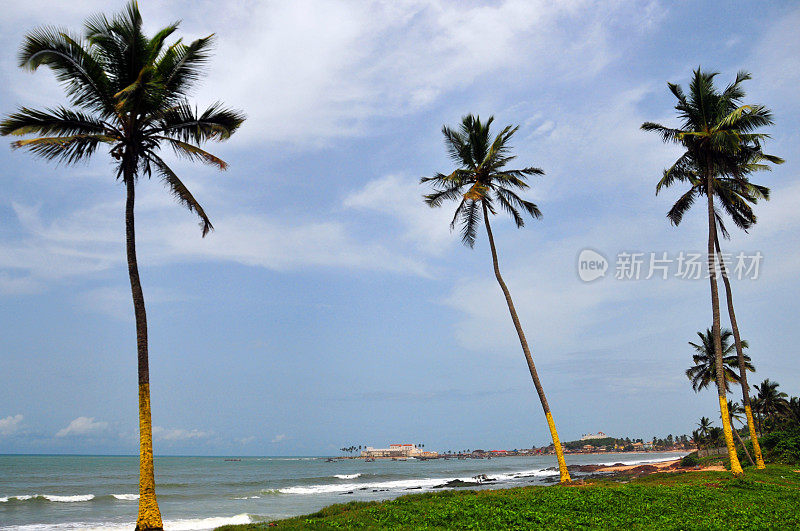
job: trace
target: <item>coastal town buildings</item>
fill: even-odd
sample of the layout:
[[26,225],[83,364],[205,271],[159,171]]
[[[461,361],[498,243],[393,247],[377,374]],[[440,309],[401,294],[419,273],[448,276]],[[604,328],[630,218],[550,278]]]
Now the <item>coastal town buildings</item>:
[[361,452],[361,457],[374,458],[384,458],[388,457],[395,458],[421,457],[426,458],[431,458],[439,456],[437,452],[429,451],[425,451],[413,444],[390,444],[388,448],[374,448],[369,446]]
[[596,434],[584,434],[580,439],[581,441],[597,439],[603,439],[609,437],[604,432],[600,431]]

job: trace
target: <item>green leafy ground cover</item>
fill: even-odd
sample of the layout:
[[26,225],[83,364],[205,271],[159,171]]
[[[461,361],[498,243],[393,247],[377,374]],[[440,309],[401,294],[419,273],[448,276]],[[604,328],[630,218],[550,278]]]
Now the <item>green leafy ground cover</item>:
[[[584,485],[543,487],[528,487],[504,490],[452,491],[411,495],[384,502],[354,502],[331,506],[313,514],[275,522],[272,526],[282,529],[534,529],[800,529],[800,474],[796,466],[772,465],[761,471],[749,469],[744,479],[734,479],[729,472],[690,472],[662,473],[636,478],[622,476],[588,482]],[[268,523],[221,527],[217,531],[245,531],[267,529]]]

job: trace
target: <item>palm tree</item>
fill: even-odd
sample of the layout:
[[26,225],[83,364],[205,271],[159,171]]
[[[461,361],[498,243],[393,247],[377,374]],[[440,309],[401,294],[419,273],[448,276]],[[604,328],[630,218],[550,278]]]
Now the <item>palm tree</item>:
[[[687,378],[691,381],[693,390],[697,392],[709,386],[712,382],[716,382],[716,359],[714,349],[714,342],[711,328],[704,333],[696,332],[701,341],[697,343],[688,342],[696,352],[692,356],[694,365],[685,371]],[[733,333],[727,329],[723,329],[720,337],[723,355],[723,362],[725,369],[725,389],[726,393],[730,391],[729,382],[739,382],[739,376],[735,370],[738,363],[737,356],[733,353],[735,348],[730,342]],[[749,356],[745,354],[745,362],[747,370],[755,371]],[[743,341],[743,348],[749,347],[747,341]]]
[[[722,181],[736,183],[737,190],[727,194],[718,194],[729,212],[737,212],[732,217],[735,224],[746,232],[757,221],[751,206],[757,203],[758,199],[769,200],[769,189],[749,182],[746,178],[752,172],[772,169],[762,162],[784,163],[782,159],[761,153],[760,149],[751,150],[745,149],[738,158],[733,158],[731,167],[729,168],[730,178]],[[715,237],[716,255],[720,265],[720,271],[725,290],[728,313],[733,333],[737,356],[744,411],[756,459],[756,468],[766,469],[756,431],[752,411],[745,359],[733,302],[731,284],[720,245],[718,233]],[[724,238],[730,239],[721,217],[717,216],[718,227]],[[727,188],[721,185],[721,189]]]
[[517,227],[524,227],[524,221],[520,209],[535,219],[541,218],[541,212],[535,204],[519,197],[516,192],[529,188],[526,178],[532,175],[540,175],[544,173],[540,168],[532,167],[511,170],[504,167],[516,157],[511,155],[509,141],[519,127],[508,126],[492,139],[490,132],[493,116],[483,124],[478,116],[466,115],[458,129],[442,128],[448,153],[458,168],[446,175],[439,173],[432,177],[423,177],[420,182],[432,184],[434,192],[425,196],[425,202],[432,207],[440,207],[445,200],[457,200],[458,204],[451,225],[451,230],[458,224],[460,228],[462,242],[470,248],[474,246],[481,218],[485,224],[491,252],[495,276],[503,293],[548,424],[559,464],[561,483],[570,481],[561,445],[553,418],[514,305],[509,290],[500,273],[496,249],[488,214],[497,214],[497,207],[507,212],[513,219]]
[[789,407],[789,403],[787,399],[788,395],[786,393],[778,391],[779,383],[765,379],[761,384],[755,386],[758,393],[758,397],[761,402],[761,411],[768,421],[773,422],[775,417],[782,415],[788,411]]
[[746,420],[744,409],[736,402],[728,401],[728,411],[730,418],[733,432],[743,449],[752,467],[756,465],[747,448],[741,438],[734,421],[739,421],[743,426],[744,424],[743,418]]
[[792,422],[796,424],[800,424],[800,397],[791,397],[788,402],[787,411],[786,417]]
[[679,85],[668,83],[669,88],[678,101],[675,107],[682,122],[680,128],[672,128],[646,121],[641,129],[658,132],[664,141],[676,143],[687,149],[675,163],[666,170],[657,187],[656,192],[679,181],[691,184],[690,189],[682,195],[668,213],[669,220],[676,225],[698,197],[706,196],[708,223],[708,238],[707,251],[712,304],[713,334],[719,402],[726,444],[733,474],[738,475],[743,473],[735,452],[727,408],[724,371],[720,338],[720,314],[715,262],[715,243],[717,239],[717,225],[720,215],[714,204],[715,196],[719,198],[722,207],[736,221],[744,215],[738,205],[755,199],[758,194],[739,171],[743,164],[765,160],[776,162],[780,159],[762,153],[760,143],[767,135],[752,132],[758,128],[772,124],[771,112],[763,106],[740,105],[744,93],[740,84],[751,77],[741,71],[733,82],[720,93],[714,86],[715,73],[702,72],[699,68],[694,71],[688,97]]
[[702,416],[698,425],[698,432],[701,437],[705,437],[708,435],[709,431],[712,426],[711,422],[709,418]]
[[200,204],[159,154],[160,147],[169,146],[177,155],[226,169],[226,163],[197,146],[204,141],[228,139],[244,120],[242,113],[226,109],[218,102],[199,115],[188,102],[187,95],[194,82],[198,80],[208,59],[213,36],[202,38],[186,45],[179,40],[168,46],[166,41],[177,29],[178,23],[165,27],[149,38],[142,31],[142,18],[135,0],[121,13],[109,19],[101,14],[87,19],[82,36],[52,27],[34,29],[25,37],[19,56],[20,66],[33,71],[43,65],[50,67],[64,88],[72,106],[41,110],[22,108],[0,123],[0,135],[40,135],[34,138],[13,142],[13,148],[27,148],[36,156],[70,164],[86,160],[102,146],[107,147],[116,167],[116,177],[126,188],[125,220],[128,269],[135,315],[137,339],[140,446],[140,497],[136,529],[159,529],[163,527],[155,493],[150,402],[147,325],[144,299],[136,256],[134,220],[135,187],[141,177],[157,175],[180,203],[200,217],[203,237],[214,228]]

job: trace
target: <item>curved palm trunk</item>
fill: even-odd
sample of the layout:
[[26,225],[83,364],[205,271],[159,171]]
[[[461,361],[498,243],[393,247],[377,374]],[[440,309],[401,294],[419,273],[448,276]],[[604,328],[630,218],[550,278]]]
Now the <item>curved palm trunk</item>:
[[500,273],[496,249],[491,229],[486,205],[482,202],[483,213],[492,255],[494,271],[497,280],[503,292],[526,359],[527,364],[535,387],[539,397],[549,428],[556,453],[559,467],[561,484],[571,481],[554,421],[543,389],[541,384],[522,328],[509,291]]
[[[747,373],[739,331],[735,315],[732,299],[732,292],[730,282],[720,248],[718,237],[715,233],[715,246],[720,265],[723,281],[725,288],[728,312],[735,341],[743,400],[750,436],[753,446],[756,461],[755,465],[757,469],[764,469],[765,465],[756,433],[755,423],[753,417],[747,379]],[[750,458],[752,465],[752,460],[748,453],[748,458]]]
[[124,176],[127,190],[126,207],[126,240],[128,268],[136,321],[138,368],[140,448],[139,507],[136,530],[163,530],[163,525],[156,497],[153,458],[149,379],[148,344],[146,314],[143,292],[140,281],[136,256],[134,220],[135,186],[132,172],[126,172]]
[[720,332],[720,313],[718,288],[716,279],[715,258],[716,224],[714,213],[712,172],[708,167],[706,179],[707,183],[708,219],[709,231],[707,253],[712,302],[713,325],[712,330],[714,343],[715,357],[716,379],[720,409],[724,435],[730,461],[732,473],[736,476],[743,474],[734,445],[727,402]]
[[752,466],[756,466],[756,465],[747,448],[745,444],[741,438],[738,432],[732,424],[732,431],[741,445],[748,460]]

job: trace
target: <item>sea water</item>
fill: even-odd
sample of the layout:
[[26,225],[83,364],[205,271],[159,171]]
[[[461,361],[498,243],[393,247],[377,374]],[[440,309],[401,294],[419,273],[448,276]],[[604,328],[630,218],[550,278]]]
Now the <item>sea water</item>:
[[[405,461],[348,459],[330,462],[324,457],[228,457],[155,457],[157,494],[166,530],[203,530],[223,525],[277,519],[313,512],[328,505],[356,500],[384,500],[402,495],[429,491],[453,479],[473,481],[473,477],[484,474],[494,480],[476,488],[504,488],[551,483],[559,478],[554,455],[484,459],[410,460]],[[138,458],[126,456],[42,456],[0,455],[0,531],[132,529],[135,524],[138,500]],[[572,454],[567,456],[568,464],[637,464],[674,459],[683,454],[652,453],[597,454]],[[581,473],[572,473],[573,478],[579,478]]]

